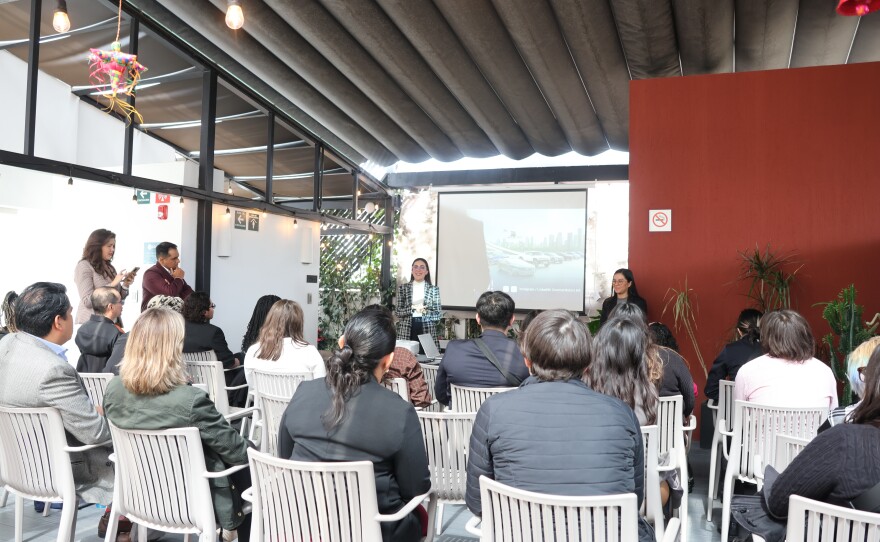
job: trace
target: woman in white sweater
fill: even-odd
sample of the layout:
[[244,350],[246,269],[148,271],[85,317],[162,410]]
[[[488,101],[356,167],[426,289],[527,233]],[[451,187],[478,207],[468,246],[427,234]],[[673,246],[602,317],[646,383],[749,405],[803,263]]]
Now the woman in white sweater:
[[303,337],[303,313],[299,304],[290,300],[282,299],[273,304],[259,333],[258,341],[249,347],[245,356],[244,367],[246,379],[250,386],[253,382],[253,373],[255,369],[280,372],[310,372],[313,378],[323,378],[326,373],[325,365],[321,356],[315,347],[307,343]]

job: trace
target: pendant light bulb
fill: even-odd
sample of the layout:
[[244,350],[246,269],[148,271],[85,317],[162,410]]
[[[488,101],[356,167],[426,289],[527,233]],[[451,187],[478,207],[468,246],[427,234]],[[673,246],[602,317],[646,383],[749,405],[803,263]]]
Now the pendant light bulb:
[[185,200],[183,196],[181,196],[179,200],[180,205],[183,206],[185,205]]
[[74,185],[73,184],[73,180],[72,177],[69,177],[67,184],[70,186]]
[[296,218],[294,218],[293,226],[294,228],[298,228],[298,222]]
[[231,212],[229,207],[227,206],[226,210],[226,214],[229,215]]
[[57,6],[54,11],[53,20],[53,26],[57,33],[65,33],[69,31],[71,26],[67,10],[66,0],[58,0]]
[[228,2],[225,20],[226,24],[230,29],[237,30],[243,26],[244,22],[244,17],[242,8],[240,4],[240,0],[229,0]]

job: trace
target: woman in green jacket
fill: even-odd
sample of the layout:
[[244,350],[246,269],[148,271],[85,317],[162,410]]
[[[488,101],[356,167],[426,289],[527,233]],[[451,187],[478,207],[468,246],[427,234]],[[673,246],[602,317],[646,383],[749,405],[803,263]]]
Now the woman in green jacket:
[[[220,413],[204,391],[189,385],[182,357],[184,322],[180,315],[168,309],[154,308],[143,312],[130,331],[119,375],[109,383],[104,400],[105,415],[113,424],[123,429],[153,430],[196,426],[199,430],[205,455],[206,468],[210,471],[221,471],[233,465],[247,464],[247,441],[236,432]],[[209,480],[215,514],[220,525],[228,531],[237,530],[239,542],[248,542],[250,531],[250,516],[242,512],[241,492],[251,486],[249,470],[245,469],[228,477]]]

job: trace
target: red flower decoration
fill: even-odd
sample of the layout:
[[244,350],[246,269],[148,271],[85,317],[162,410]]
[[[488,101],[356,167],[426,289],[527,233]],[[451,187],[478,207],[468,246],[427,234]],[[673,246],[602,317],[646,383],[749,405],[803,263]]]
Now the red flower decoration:
[[874,11],[880,10],[880,0],[840,0],[837,9],[838,13],[845,16],[863,16]]

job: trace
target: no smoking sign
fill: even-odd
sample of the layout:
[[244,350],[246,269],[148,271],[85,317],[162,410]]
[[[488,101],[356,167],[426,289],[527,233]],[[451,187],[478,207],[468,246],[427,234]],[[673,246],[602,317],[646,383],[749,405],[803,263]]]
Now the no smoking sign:
[[659,210],[649,210],[649,232],[671,232],[672,229],[671,224],[671,209],[661,209]]

